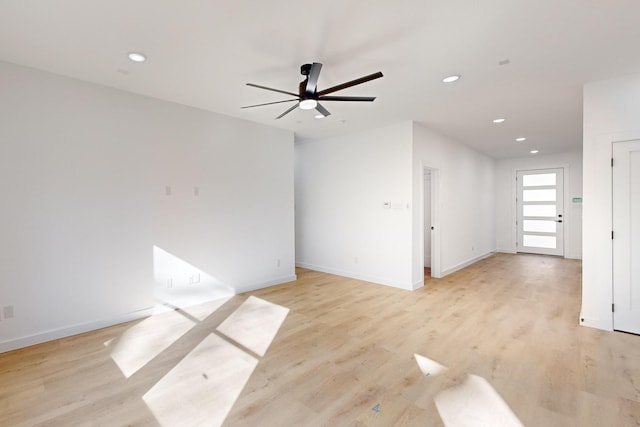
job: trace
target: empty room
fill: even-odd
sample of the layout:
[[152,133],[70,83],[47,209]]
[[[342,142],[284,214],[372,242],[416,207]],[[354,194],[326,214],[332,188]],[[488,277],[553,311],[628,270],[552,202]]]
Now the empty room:
[[638,1],[453,1],[435,0],[295,2],[148,1],[0,1],[0,426],[636,426],[640,424],[640,59],[636,52],[640,34]]

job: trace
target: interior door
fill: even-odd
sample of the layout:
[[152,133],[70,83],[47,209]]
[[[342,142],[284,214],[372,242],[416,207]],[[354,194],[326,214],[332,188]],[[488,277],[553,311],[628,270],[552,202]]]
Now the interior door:
[[622,331],[640,334],[640,141],[613,143],[612,181],[613,187],[613,273],[614,311],[613,315],[614,329]]
[[564,226],[563,203],[563,168],[527,170],[517,171],[517,198],[516,202],[517,212],[517,252],[522,252],[549,255],[564,256]]

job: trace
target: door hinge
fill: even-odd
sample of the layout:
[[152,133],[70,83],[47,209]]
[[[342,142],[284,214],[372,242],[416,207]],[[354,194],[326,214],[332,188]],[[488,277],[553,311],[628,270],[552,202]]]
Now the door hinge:
[[611,238],[613,241],[614,237],[614,232],[612,229],[611,234]]
[[614,160],[615,159],[611,158],[611,167],[615,166],[614,165]]
[[612,307],[612,312],[615,312],[614,308],[614,304],[612,303],[611,309]]

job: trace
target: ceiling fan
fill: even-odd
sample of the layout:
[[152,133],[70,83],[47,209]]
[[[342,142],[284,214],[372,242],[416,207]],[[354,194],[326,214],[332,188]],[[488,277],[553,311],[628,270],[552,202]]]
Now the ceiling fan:
[[305,110],[316,109],[324,118],[332,114],[322,106],[318,101],[332,101],[371,102],[375,100],[375,97],[337,96],[326,96],[329,94],[357,85],[382,77],[382,73],[378,72],[350,81],[319,91],[317,89],[317,84],[322,65],[322,63],[315,63],[309,64],[305,64],[301,66],[301,74],[306,77],[299,85],[298,94],[291,92],[250,83],[246,85],[285,94],[292,96],[296,98],[286,100],[253,105],[241,107],[242,108],[251,108],[255,107],[296,101],[298,103],[281,114],[276,119],[281,118],[298,107]]

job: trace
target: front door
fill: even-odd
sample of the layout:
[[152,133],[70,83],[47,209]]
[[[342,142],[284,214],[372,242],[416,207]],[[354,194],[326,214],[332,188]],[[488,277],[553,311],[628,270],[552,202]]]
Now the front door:
[[563,178],[563,168],[554,169],[526,170],[517,172],[517,252],[533,253],[538,254],[564,256],[564,249]]

